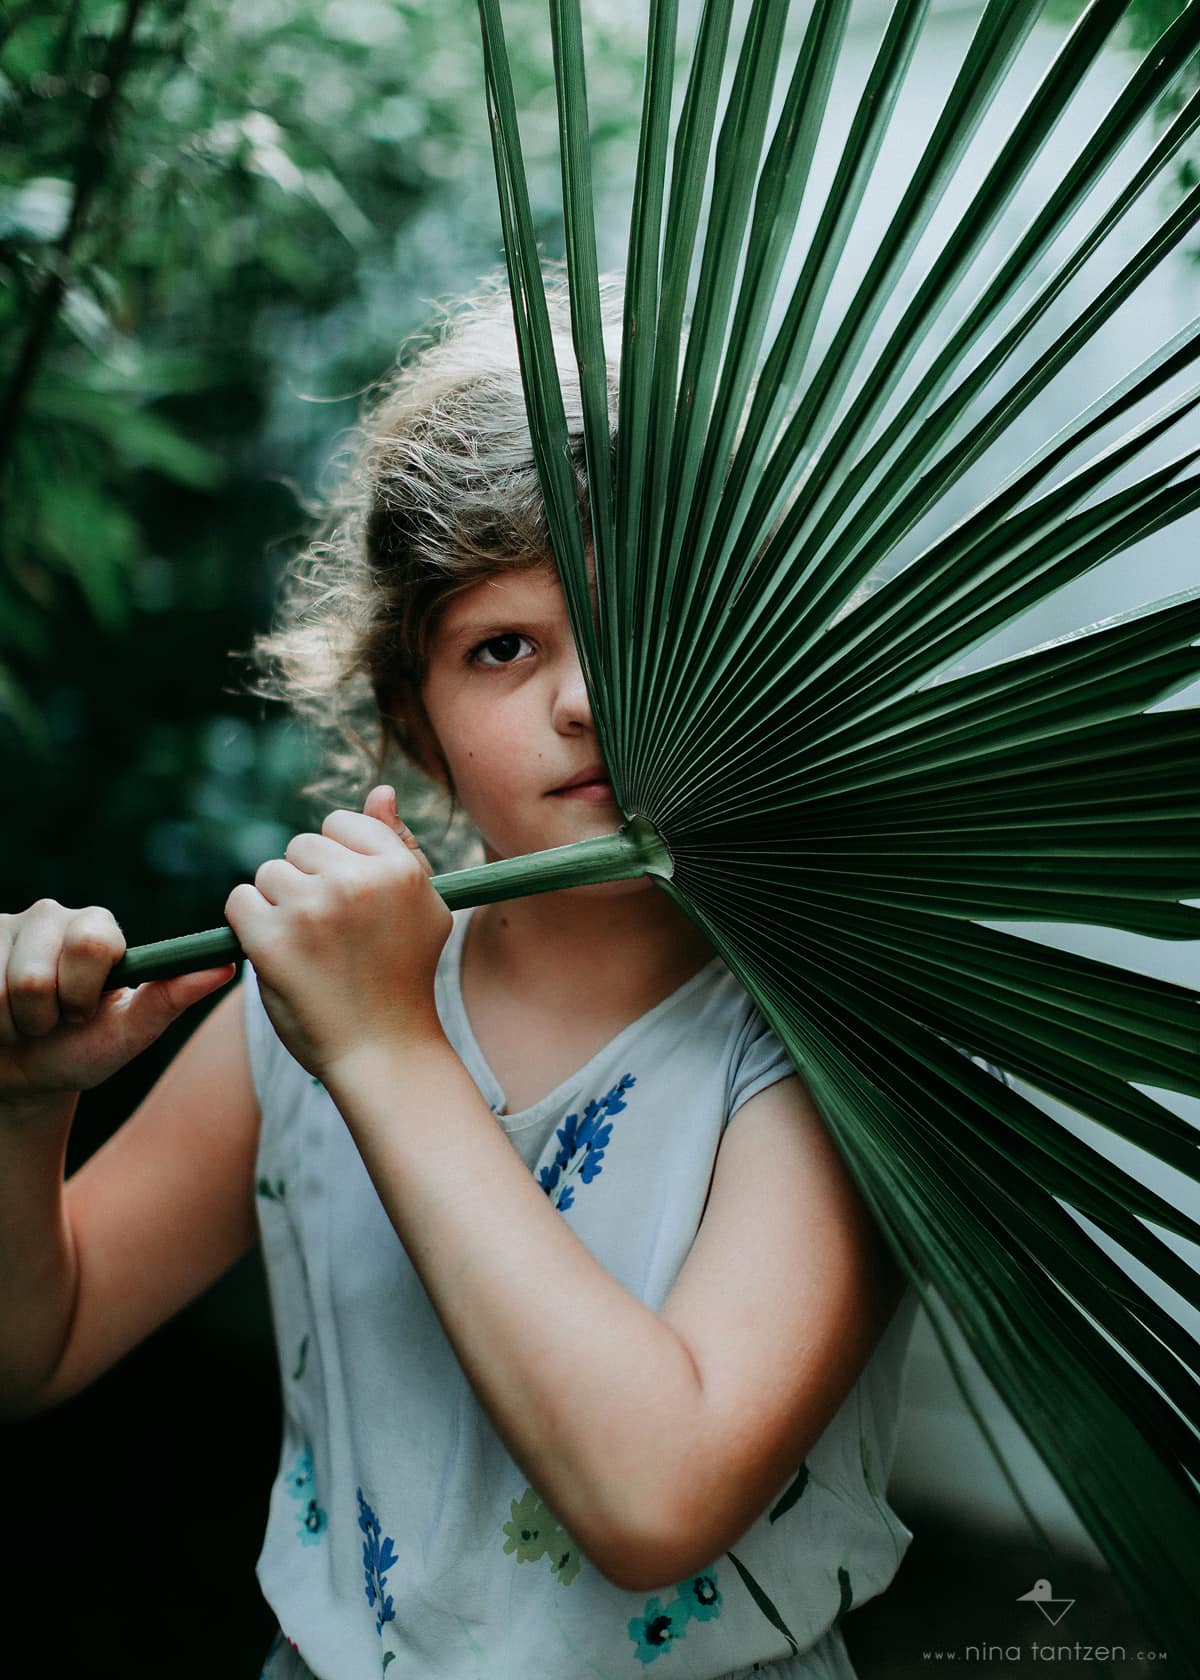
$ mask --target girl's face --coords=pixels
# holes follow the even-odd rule
[[[510,857],[614,831],[621,821],[598,748],[591,710],[560,583],[551,567],[497,573],[449,600],[430,644],[426,677],[421,690],[426,716],[450,771],[457,797],[481,834],[490,858]]]

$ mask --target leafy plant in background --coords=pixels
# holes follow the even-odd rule
[[[1189,0],[1131,0],[1125,19],[1126,34],[1130,45],[1138,52],[1146,52],[1183,10]],[[1156,108],[1157,119],[1163,127],[1180,112],[1189,96],[1200,87],[1200,67],[1194,64],[1185,69],[1175,83],[1164,92]],[[1195,148],[1186,148],[1177,158],[1173,167],[1175,189],[1178,196],[1185,194],[1200,180],[1200,165]],[[1083,9],[1086,0],[1054,0],[1049,13],[1066,22],[1073,22]],[[1193,260],[1200,260],[1200,252],[1192,251]]]
[[[473,0],[449,0],[435,10],[416,0],[33,0],[0,13],[0,475],[7,513],[0,529],[0,747],[24,796],[29,821],[5,839],[7,891],[87,902],[104,893],[139,926],[183,925],[311,814],[295,797],[307,769],[304,743],[229,688],[228,650],[245,646],[268,615],[276,564],[305,533],[321,468],[367,386],[428,314],[428,298],[467,286],[501,259],[479,106],[480,60]],[[597,142],[619,144],[631,125],[641,28],[615,19],[597,31],[607,69],[597,115]],[[541,0],[528,0],[515,17],[515,52],[529,64],[531,121],[553,127],[553,84],[539,49],[545,26]],[[551,156],[538,221],[549,246],[561,239]]]

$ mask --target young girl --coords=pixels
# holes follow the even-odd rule
[[[258,1575],[281,1628],[264,1673],[282,1679],[547,1680],[623,1676],[849,1676],[838,1618],[891,1580],[910,1537],[883,1499],[912,1304],[803,1086],[760,1014],[693,926],[649,880],[562,891],[450,915],[385,782],[356,810],[338,809],[231,893],[225,912],[248,958],[241,983],[219,1002],[136,1113],[63,1189],[63,1151],[76,1099],[148,1045],[177,1013],[234,977],[231,967],[103,995],[101,985],[125,943],[110,912],[42,902],[0,920],[0,1377],[12,1411],[34,1411],[79,1391],[261,1239],[270,1281],[284,1396],[284,1442]],[[351,507],[266,644],[294,699],[353,737],[353,693],[368,694],[384,735],[467,812],[491,860],[611,832],[619,823],[545,533],[505,292],[494,286],[450,318],[439,341],[399,374],[368,420]],[[562,292],[551,297],[570,423],[581,430]]]

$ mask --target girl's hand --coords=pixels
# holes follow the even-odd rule
[[[425,1042],[444,1038],[434,1001],[434,977],[439,956],[452,927],[451,912],[429,884],[430,866],[397,813],[394,789],[377,786],[367,797],[363,814],[337,809],[324,820],[321,834],[305,833],[291,839],[283,857],[261,865],[252,884],[238,885],[229,896],[224,913],[256,970],[263,1002],[279,1036],[296,1059],[315,1077],[324,1078],[331,1066],[360,1048],[384,1041]]]
[[[234,965],[105,993],[101,990],[112,966],[125,953],[126,943],[112,912],[97,906],[71,910],[46,897],[18,914],[0,914],[0,1108],[8,1112],[52,1104],[57,1097],[97,1086],[152,1043],[183,1010],[233,977]]]

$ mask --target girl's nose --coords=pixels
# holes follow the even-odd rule
[[[553,698],[552,721],[555,729],[563,733],[578,733],[594,729],[593,716],[577,653],[573,646],[563,658]]]

